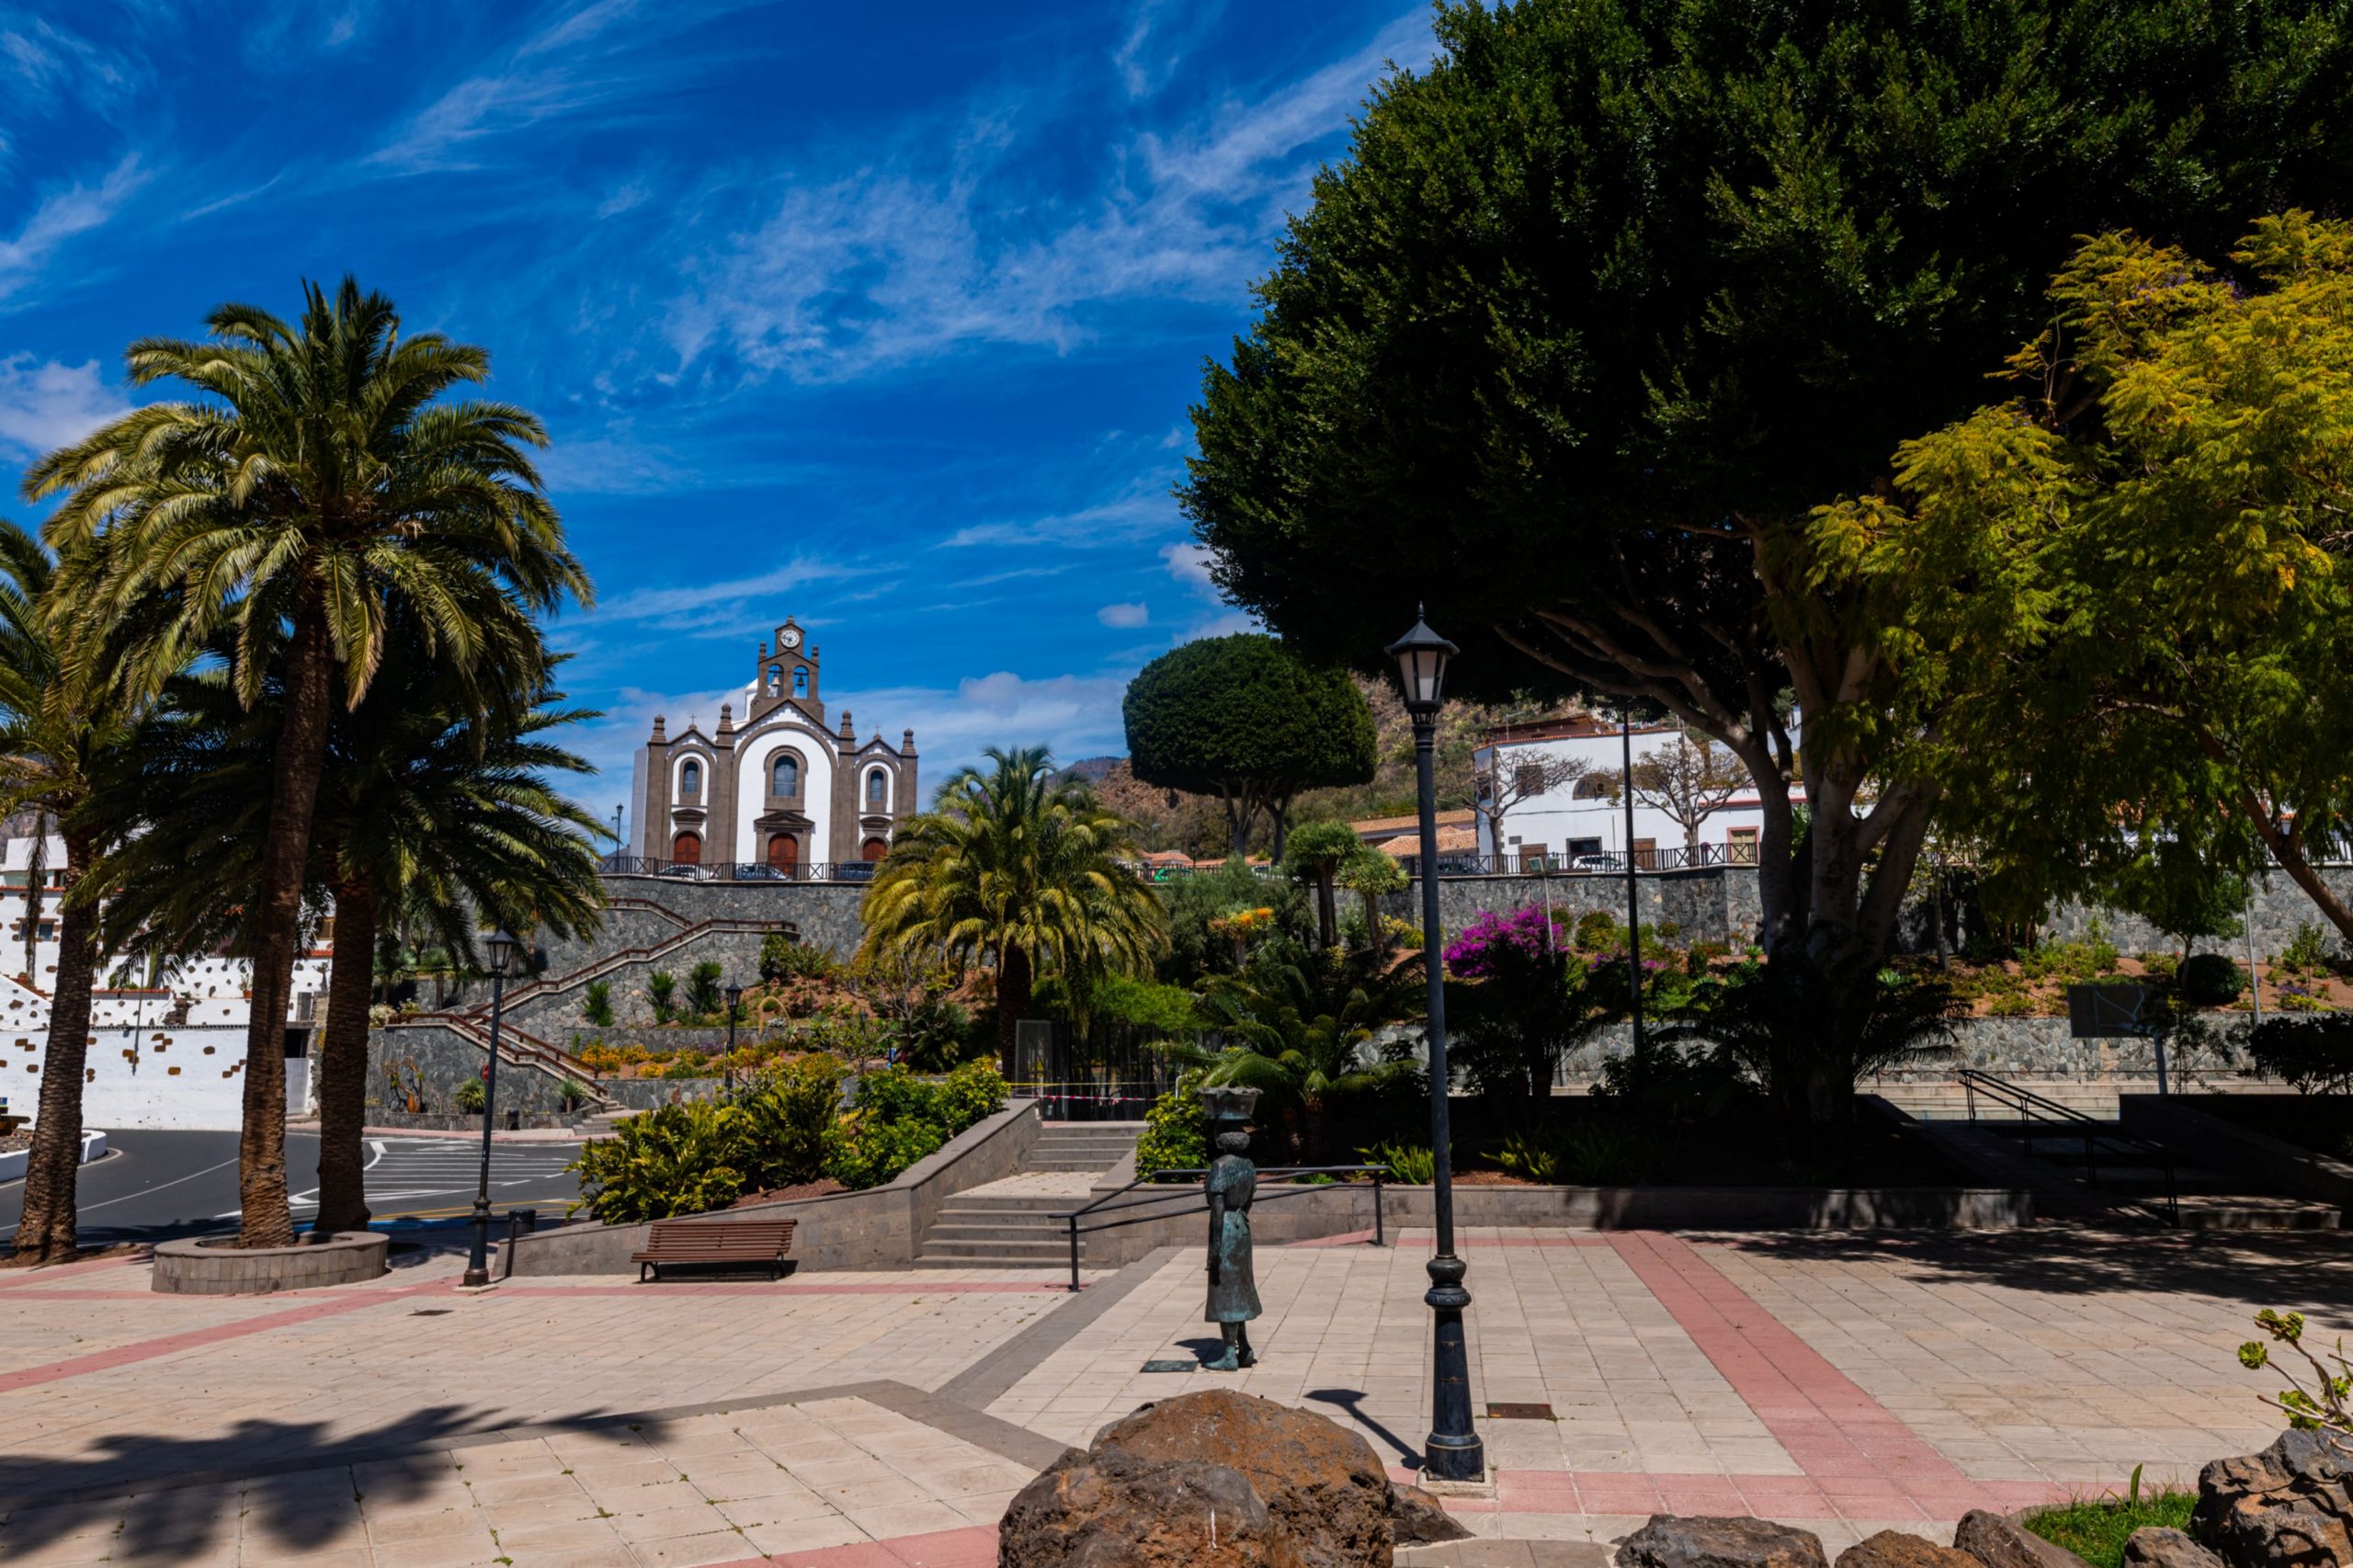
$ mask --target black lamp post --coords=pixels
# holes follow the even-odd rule
[[[743,990],[740,984],[732,983],[724,988],[723,994],[727,1010],[727,1040],[724,1076],[725,1088],[731,1099],[733,1092],[733,1054],[735,1045],[735,1031],[738,1006]]]
[[[1472,1425],[1463,1313],[1472,1298],[1462,1283],[1467,1267],[1455,1254],[1451,1197],[1450,1137],[1436,821],[1435,730],[1448,663],[1458,648],[1428,629],[1418,615],[1413,630],[1384,651],[1398,662],[1405,705],[1413,720],[1416,756],[1420,839],[1419,871],[1427,975],[1436,1253],[1426,1267],[1433,1284],[1424,1299],[1434,1311],[1433,1427],[1426,1442],[1426,1473],[1442,1481],[1472,1481],[1483,1475],[1483,1446]]]
[[[495,1096],[495,1075],[503,1003],[503,982],[521,944],[502,928],[493,932],[486,941],[493,988],[493,1006],[489,1047],[483,1074],[484,1086],[482,1148],[478,1192],[473,1210],[474,1229],[468,1266],[461,1278],[461,1286],[479,1287],[488,1285],[487,1247],[491,1219],[488,1194]]]

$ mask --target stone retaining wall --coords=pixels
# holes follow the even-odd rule
[[[1934,1082],[1949,1080],[1957,1069],[1972,1069],[2007,1077],[2103,1082],[2120,1079],[2154,1079],[2155,1051],[2152,1042],[2128,1039],[2073,1039],[2064,1017],[1979,1017],[1956,1021],[1954,1051],[1887,1070],[1878,1076],[1882,1082]],[[2200,1015],[2175,1030],[2166,1040],[2167,1067],[2185,1080],[2236,1077],[2247,1062],[2245,1042],[2252,1027],[2251,1014],[2222,1012]],[[1605,1028],[1594,1040],[1564,1059],[1561,1078],[1573,1085],[1597,1081],[1603,1062],[1631,1051],[1631,1027],[1621,1023]]]
[[[373,1125],[432,1125],[428,1119],[458,1115],[455,1096],[460,1084],[479,1077],[487,1055],[482,1047],[442,1024],[400,1024],[369,1030],[366,1119]],[[534,1064],[500,1060],[493,1108],[496,1123],[503,1126],[508,1111],[517,1111],[524,1127],[563,1124],[563,1078]],[[410,1115],[388,1081],[388,1069],[398,1064],[404,1085],[412,1064],[423,1081],[423,1117],[404,1122]]]
[[[883,1187],[811,1199],[763,1205],[692,1217],[698,1222],[746,1218],[798,1221],[792,1254],[803,1272],[909,1267],[939,1208],[955,1193],[1015,1174],[1039,1136],[1041,1125],[1035,1102],[1016,1105],[977,1124]],[[628,1257],[644,1246],[651,1224],[610,1225],[582,1221],[519,1237],[512,1244],[514,1275],[636,1274]],[[500,1278],[506,1270],[504,1259],[491,1272]]]

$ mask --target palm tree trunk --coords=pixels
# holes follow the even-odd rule
[[[32,1144],[29,1150],[22,1219],[16,1236],[16,1263],[32,1265],[70,1262],[77,1256],[77,1185],[83,1131],[82,1104],[89,1034],[91,994],[96,960],[96,909],[73,900],[72,893],[91,859],[92,843],[86,832],[69,832],[60,934],[60,960],[51,1001],[48,1042]]]
[[[1029,955],[1017,944],[1006,943],[996,968],[995,989],[1001,1072],[1010,1082],[1017,1075],[1017,1027],[1020,1017],[1029,1010],[1034,976]]]
[[[286,1113],[284,1039],[309,843],[327,736],[333,660],[318,585],[304,589],[287,653],[285,710],[277,756],[277,770],[248,935],[254,980],[245,1058],[240,1153],[241,1228],[236,1245],[252,1248],[294,1244],[285,1164]]]
[[[369,1012],[377,919],[376,892],[371,880],[363,875],[347,879],[336,887],[332,965],[321,1051],[319,1188],[314,1233],[330,1233],[364,1229],[370,1217],[365,1199],[362,1149],[366,1086],[368,1075]]]
[[[42,905],[45,869],[47,812],[36,810],[28,850],[26,915],[23,929],[24,948],[24,982],[28,987],[39,991],[38,931]]]
[[[1317,870],[1316,879],[1320,947],[1328,949],[1336,944],[1336,920],[1335,892],[1335,872],[1327,868]]]

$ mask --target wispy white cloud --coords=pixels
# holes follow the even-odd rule
[[[1097,620],[1108,629],[1134,629],[1146,625],[1150,619],[1148,605],[1142,602],[1111,604],[1101,607],[1097,612]]]
[[[50,193],[36,207],[12,240],[0,241],[0,301],[36,281],[57,252],[74,237],[106,225],[150,177],[135,153],[122,157],[95,187],[80,184]]]
[[[1133,133],[1112,145],[1092,194],[1075,200],[1045,197],[1024,183],[1027,126],[1015,109],[972,111],[945,133],[932,126],[880,153],[869,146],[798,160],[822,172],[790,176],[764,202],[765,217],[710,249],[699,220],[681,237],[699,248],[684,266],[690,286],[668,313],[667,336],[682,365],[721,349],[752,371],[814,382],[842,380],[991,344],[1067,351],[1090,339],[1095,307],[1143,296],[1237,301],[1286,206],[1303,195],[1318,157],[1390,59],[1427,59],[1432,46],[1427,17],[1417,9],[1391,23],[1359,51],[1245,103],[1227,102],[1173,132]],[[739,203],[746,193],[733,188],[711,199]]]
[[[796,557],[763,573],[749,577],[636,589],[602,603],[583,624],[593,630],[608,624],[648,621],[693,629],[708,625],[731,608],[755,608],[755,603],[791,589],[816,583],[855,577],[871,573],[872,568],[811,557]]]
[[[1114,498],[1072,511],[1022,520],[1009,519],[963,526],[940,541],[943,549],[984,545],[1051,545],[1070,548],[1094,548],[1132,541],[1166,529],[1176,511],[1165,490],[1147,482]]]
[[[1166,545],[1160,552],[1160,557],[1168,574],[1193,592],[1207,597],[1215,598],[1216,590],[1210,574],[1211,551],[1199,543],[1188,541]]]
[[[36,456],[79,439],[104,423],[130,410],[127,401],[105,381],[96,360],[71,367],[53,360],[35,361],[31,354],[20,353],[0,359],[0,445]]]
[[[1224,8],[1222,0],[1141,0],[1131,15],[1129,26],[1112,57],[1112,63],[1130,98],[1146,97],[1166,83],[1181,61],[1210,29]]]
[[[665,0],[658,6],[641,6],[637,0],[597,0],[534,30],[490,63],[449,86],[395,129],[367,162],[399,174],[470,166],[499,138],[559,119],[584,121],[606,118],[667,90],[699,65],[688,51],[656,46],[752,0]]]

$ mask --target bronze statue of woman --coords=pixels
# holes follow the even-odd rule
[[[1210,1212],[1207,1321],[1219,1323],[1225,1345],[1222,1358],[1206,1364],[1205,1369],[1230,1371],[1256,1365],[1247,1335],[1246,1324],[1262,1312],[1255,1283],[1250,1210],[1255,1195],[1256,1167],[1246,1156],[1249,1142],[1247,1121],[1257,1097],[1256,1090],[1222,1087],[1199,1091],[1214,1133],[1216,1150],[1204,1181]]]

